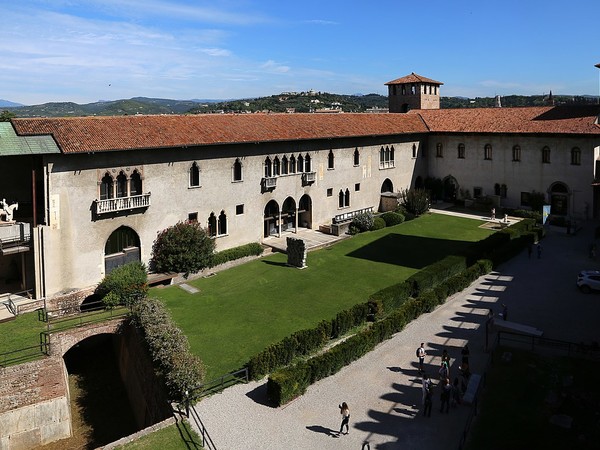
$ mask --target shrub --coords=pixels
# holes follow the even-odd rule
[[[386,227],[386,223],[384,219],[380,217],[375,217],[373,225],[372,230],[377,230],[382,229]]]
[[[405,218],[403,214],[401,214],[397,212],[389,211],[382,214],[381,217],[384,220],[387,227],[397,225],[404,222]]]
[[[424,213],[428,211],[430,203],[430,198],[429,194],[426,190],[422,189],[404,189],[399,192],[400,196],[400,203],[410,212],[416,216],[422,215]]]
[[[132,262],[116,268],[107,274],[94,291],[103,301],[108,308],[121,304],[131,306],[146,296],[148,291],[146,266],[140,262]]]
[[[160,232],[154,242],[152,250],[152,262],[158,272],[172,272],[183,273],[186,279],[190,273],[197,272],[210,265],[215,247],[215,242],[209,235],[207,231],[195,222],[181,222]]]
[[[374,220],[374,216],[372,212],[366,212],[357,215],[353,219],[351,223],[349,228],[357,230],[359,233],[371,230],[373,228]]]
[[[195,356],[190,353],[188,340],[181,330],[174,323],[164,305],[157,299],[147,298],[136,303],[132,309],[132,323],[141,330],[146,342],[157,371],[165,381],[170,399],[177,402],[183,402],[186,391],[190,392],[202,383],[205,371],[202,362]]]
[[[209,266],[212,267],[249,256],[258,256],[262,254],[265,249],[258,243],[255,242],[247,244],[241,246],[221,251],[214,254],[212,258]]]

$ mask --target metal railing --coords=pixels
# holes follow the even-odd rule
[[[20,313],[18,301],[21,300],[29,301],[32,300],[32,289],[26,290],[14,293],[9,293],[0,295],[0,303],[2,303],[6,306],[10,313],[16,316]]]
[[[372,207],[368,207],[362,209],[349,212],[336,215],[333,219],[332,222],[335,224],[351,220],[355,217],[359,215],[364,213],[373,212],[373,208]]]
[[[510,347],[527,349],[533,352],[558,354],[564,356],[596,360],[600,360],[600,347],[596,344],[575,343],[566,341],[516,333],[505,331],[498,331],[498,344]]]
[[[115,198],[100,200],[95,200],[95,214],[102,214],[141,208],[145,208],[150,206],[150,199],[151,193],[144,194],[126,197]]]
[[[218,378],[202,384],[193,389],[187,394],[190,399],[196,400],[201,398],[221,391],[230,386],[240,383],[247,383],[249,379],[248,367],[243,369],[230,373],[224,375]]]
[[[32,361],[40,358],[40,357],[49,355],[49,342],[47,333],[43,332],[40,335],[40,340],[39,344],[7,352],[0,353],[0,367],[6,367],[12,365],[20,364]]]
[[[191,406],[187,411],[188,420],[193,420],[197,427],[200,433],[201,443],[202,447],[207,450],[217,450],[216,446],[212,440],[206,428],[201,419],[194,406]]]
[[[42,320],[47,322],[47,331],[61,331],[85,325],[128,316],[130,313],[130,309],[122,305],[111,308],[107,308],[103,301],[98,301],[87,304],[77,305],[51,310],[45,310]]]

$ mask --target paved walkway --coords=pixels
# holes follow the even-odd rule
[[[596,322],[600,312],[600,294],[581,294],[574,285],[578,270],[598,267],[598,263],[588,258],[587,249],[592,240],[594,224],[588,221],[576,236],[567,236],[562,229],[550,229],[542,244],[542,254],[539,260],[535,252],[530,260],[525,251],[493,273],[483,277],[463,292],[454,296],[431,313],[425,314],[367,355],[333,375],[312,385],[303,396],[280,408],[268,407],[266,399],[266,379],[232,387],[199,403],[196,409],[218,449],[371,449],[456,449],[471,407],[462,405],[445,414],[439,412],[439,393],[435,393],[432,418],[425,418],[420,414],[421,384],[416,370],[415,351],[420,342],[425,342],[428,355],[426,359],[427,372],[436,374],[443,348],[448,349],[452,361],[451,376],[456,374],[460,350],[468,341],[471,351],[470,363],[474,374],[482,370],[488,357],[484,350],[484,319],[489,307],[499,314],[502,302],[507,304],[509,320],[539,328],[549,337],[577,342],[597,340]],[[345,400],[351,409],[350,434],[338,437],[336,432],[340,424],[338,404]]]

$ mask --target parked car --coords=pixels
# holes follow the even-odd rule
[[[594,290],[600,291],[600,271],[596,270],[584,270],[579,273],[577,277],[577,285],[581,291],[585,293],[589,293]]]

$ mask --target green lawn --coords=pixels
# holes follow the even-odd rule
[[[498,348],[494,355],[494,363],[488,372],[486,384],[480,403],[480,409],[467,443],[467,450],[543,449],[598,449],[600,440],[600,429],[598,425],[598,406],[600,402],[600,386],[596,378],[600,368],[600,362],[562,357],[545,357],[521,350]],[[571,430],[549,423],[552,415],[567,415],[573,419]],[[510,352],[512,356],[511,362],[502,362],[501,357],[504,352]]]
[[[14,320],[5,322],[0,324],[0,365],[21,363],[36,359],[43,355],[39,347],[37,349],[21,350],[29,347],[35,346],[40,344],[40,333],[46,329],[46,324],[38,319],[38,312],[32,312],[18,316]],[[6,354],[10,352],[16,353]]]
[[[117,447],[120,450],[142,450],[146,449],[151,450],[157,449],[166,450],[202,449],[200,437],[191,429],[188,423],[184,421],[180,422],[147,435],[123,446]]]
[[[315,326],[321,320],[333,318],[339,311],[364,301],[374,292],[401,281],[426,266],[450,254],[462,254],[475,242],[488,236],[491,232],[479,227],[480,221],[444,215],[428,215],[397,226],[358,235],[327,248],[308,253],[307,268],[300,270],[286,266],[286,255],[276,254],[221,272],[212,277],[188,282],[201,291],[191,295],[177,286],[151,289],[151,295],[164,301],[178,325],[188,337],[193,352],[203,360],[207,367],[207,381],[243,367],[250,357],[295,331]]]

